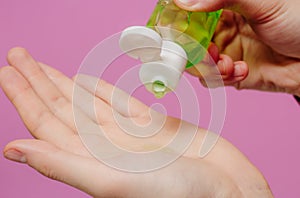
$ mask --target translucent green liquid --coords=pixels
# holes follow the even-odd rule
[[[162,81],[156,80],[158,81],[153,82],[152,87],[152,92],[154,93],[155,97],[159,99],[159,98],[163,98],[167,92],[168,91],[166,86],[165,85]]]
[[[186,52],[188,57],[188,62],[186,67],[190,67],[200,62],[204,57],[207,49],[215,31],[216,26],[220,17],[222,10],[214,12],[192,12],[183,10],[178,7],[174,4],[172,0],[159,0],[147,24],[148,27],[153,29],[161,34],[163,38],[171,40],[181,45]],[[161,27],[175,30],[165,31],[158,27]]]

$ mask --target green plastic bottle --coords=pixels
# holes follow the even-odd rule
[[[159,0],[147,24],[147,27],[151,28],[158,32],[165,39],[171,40],[182,46],[185,51],[186,51],[188,59],[189,60],[186,66],[187,68],[192,66],[200,62],[204,57],[206,52],[204,52],[202,48],[207,49],[211,40],[213,36],[218,22],[222,12],[222,9],[214,12],[194,12],[183,10],[176,5],[172,0]],[[170,28],[176,31],[164,31]],[[191,39],[188,38],[187,35],[193,38]],[[199,44],[202,46],[200,50]],[[179,33],[185,33],[183,35]]]
[[[143,62],[140,69],[139,76],[141,81],[149,91],[153,93],[158,98],[164,97],[166,93],[175,90],[185,69],[197,64],[202,61],[207,53],[207,49],[213,36],[222,11],[220,10],[213,12],[192,12],[181,9],[174,4],[173,0],[159,0],[146,26],[134,26],[126,28],[122,33],[119,43],[121,49],[131,57],[139,59]]]

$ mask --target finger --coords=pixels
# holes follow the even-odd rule
[[[232,58],[229,56],[224,54],[220,54],[220,59],[217,64],[218,68],[219,71],[222,76],[222,80],[223,79],[225,84],[227,84],[230,82],[238,82],[246,78],[249,72],[249,68],[246,62],[242,61],[239,61],[233,62]]]
[[[74,140],[74,135],[73,131],[58,120],[41,101],[32,90],[27,82],[14,68],[10,67],[3,67],[0,72],[0,84],[6,94],[15,106],[24,122],[27,127],[30,131],[33,136],[40,139],[51,142],[58,146],[67,150],[71,150],[80,154],[84,153],[82,151],[78,152],[73,145],[78,144],[79,140]]]
[[[218,62],[220,58],[219,50],[216,44],[211,42],[207,50],[208,51],[208,55],[212,58],[214,62]]]
[[[68,126],[75,131],[76,129],[73,117],[73,109],[71,103],[57,88],[45,74],[37,63],[25,49],[19,48],[15,48],[10,50],[7,57],[9,64],[18,70],[24,77],[29,83],[31,87],[37,95],[42,101],[50,110],[53,114],[55,116]]]
[[[232,65],[234,65],[232,74],[230,77],[230,75],[224,80],[224,84],[227,85],[235,86],[242,81],[248,76],[249,72],[249,68],[246,62],[242,61],[237,61]]]
[[[223,80],[225,80],[232,76],[234,72],[235,68],[234,67],[233,61],[229,56],[222,54],[221,53],[219,61],[217,63],[218,71],[220,72],[220,76],[221,74]]]
[[[91,119],[100,124],[108,122],[113,120],[113,113],[111,107],[104,101],[99,98],[95,98],[91,93],[81,87],[76,85],[73,80],[70,79],[64,75],[62,73],[47,65],[42,63],[39,63],[42,69],[48,77],[53,83],[69,101],[71,101],[76,102],[76,106],[81,109],[84,114],[85,114]],[[94,106],[92,106],[96,108],[88,108],[86,104],[87,104],[91,101],[94,101]],[[72,99],[77,96],[74,96],[75,92],[80,98],[80,100],[72,100]],[[74,92],[75,89],[76,91]]]
[[[233,62],[231,58],[229,56],[225,55],[220,55],[220,59],[217,64],[217,72],[216,69],[206,70],[206,72],[203,72],[197,75],[198,76],[200,81],[203,86],[211,88],[214,88],[222,86],[235,86],[240,82],[244,80],[248,75],[249,71],[248,65],[243,61],[239,61]],[[207,66],[201,66],[201,68],[205,68]]]
[[[207,62],[202,62],[196,65],[193,66],[195,67],[188,68],[187,71],[193,75],[200,77],[206,80],[208,80],[213,79],[211,80],[221,79],[221,76],[223,80],[224,80],[232,76],[234,71],[234,65],[232,60],[229,56],[222,54],[220,55],[216,65],[209,65],[205,63]]]
[[[174,0],[175,3],[180,7],[185,10],[194,11],[214,11],[226,7],[230,1],[218,0],[213,1],[207,0]]]
[[[269,16],[271,15],[275,13],[273,12],[278,12],[279,8],[285,2],[273,1],[268,1],[268,3],[263,2],[259,0],[213,0],[215,1],[209,0],[174,0],[174,1],[177,5],[178,6],[185,10],[194,11],[200,11],[209,12],[218,10],[223,8],[232,10],[241,14],[247,18],[252,20],[253,21],[265,20],[267,17],[265,16]]]
[[[101,98],[103,100],[108,104],[114,109],[122,115],[126,117],[141,117],[149,114],[149,107],[144,104],[140,101],[131,96],[122,90],[108,83],[103,80],[100,80],[94,77],[82,74],[80,74],[75,77],[76,81],[77,84],[81,86],[85,89],[92,93],[95,93],[97,97]],[[95,85],[97,85],[96,89]]]
[[[73,87],[75,83],[61,73],[54,69],[44,64],[40,63],[41,67],[46,74],[58,88],[63,93],[65,93],[65,96],[71,100],[73,96],[73,99],[78,94],[80,100],[74,100],[80,102],[81,107],[85,113],[89,114],[89,117],[96,117],[91,114],[96,113],[97,119],[98,123],[104,127],[100,128],[112,139],[115,140],[116,138],[122,140],[122,141],[126,139],[126,135],[121,131],[128,129],[123,126],[130,128],[129,131],[135,131],[137,132],[141,130],[146,134],[146,129],[141,127],[137,127],[135,123],[142,123],[147,122],[148,129],[151,126],[148,126],[149,120],[144,119],[142,120],[134,120],[134,122],[127,119],[122,119],[123,117],[117,116],[115,111],[113,116],[113,110],[110,105],[81,87],[76,87],[77,90],[73,92]],[[86,131],[100,132],[94,124],[87,121],[83,122],[76,119],[76,124],[79,134],[84,134],[88,132]],[[112,129],[113,125],[118,126],[123,125],[122,130],[118,127]],[[81,79],[83,83],[89,82],[90,78],[88,79]],[[94,86],[97,85],[98,79],[94,78]],[[155,124],[154,120],[158,118],[157,114],[153,119],[153,124]],[[92,100],[92,106],[90,109],[88,103],[91,103]],[[165,121],[160,116],[160,121]],[[122,100],[122,98],[118,97],[118,101]],[[74,114],[76,117],[78,115]]]
[[[113,170],[94,159],[90,157],[83,157],[66,152],[46,142],[38,140],[18,140],[8,144],[4,151],[4,156],[9,159],[27,164],[42,174],[52,179],[60,181],[86,192],[94,196],[115,197],[115,193],[120,193],[122,185],[123,177],[118,172]]]
[[[192,67],[187,68],[186,71],[192,75],[199,77],[202,77],[212,75],[220,75],[220,71],[216,68],[214,67],[219,60],[220,62],[220,56],[218,48],[215,44],[211,42],[207,50],[207,52],[205,56],[200,63],[197,64]]]
[[[40,99],[35,93],[29,83],[25,80],[23,76],[19,73],[12,67],[3,67],[0,71],[0,84],[3,90],[9,99],[13,104],[16,108],[20,115],[24,123],[34,137],[54,143],[63,147],[67,145],[69,140],[73,138],[74,132],[70,128],[65,125],[53,115]]]

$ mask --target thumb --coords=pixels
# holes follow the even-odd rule
[[[225,7],[229,4],[230,1],[218,0],[180,0],[174,0],[174,1],[177,5],[178,6],[185,10],[194,11],[204,11],[208,12],[211,11],[215,11]]]
[[[4,150],[4,156],[8,159],[27,164],[42,174],[52,179],[57,180],[72,186],[93,196],[98,196],[111,197],[113,192],[117,192],[121,189],[115,189],[119,186],[117,180],[111,182],[112,175],[116,175],[114,171],[96,160],[92,158],[82,157],[62,150],[46,142],[39,140],[16,140],[7,145]]]
[[[274,11],[281,6],[281,4],[279,0],[271,0],[267,1],[255,0],[174,0],[174,1],[177,5],[183,9],[191,11],[203,11],[207,12],[214,11],[225,8],[239,13],[251,21],[257,21],[262,20],[275,12]]]

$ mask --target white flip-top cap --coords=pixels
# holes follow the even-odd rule
[[[162,97],[169,91],[175,90],[178,83],[185,68],[187,61],[187,55],[184,49],[179,45],[174,42],[162,39],[160,34],[149,28],[142,26],[134,26],[128,28],[123,31],[119,42],[120,48],[126,53],[130,56],[137,59],[139,58],[144,64],[142,65],[139,73],[140,79],[149,91],[153,93],[158,97]]]
[[[165,93],[169,91],[174,91],[178,84],[180,80],[182,73],[184,72],[187,61],[187,56],[185,50],[179,45],[171,41],[163,41],[162,49],[161,54],[161,60],[145,63],[142,65],[139,73],[140,79],[149,91],[157,95],[157,91],[155,91],[155,87],[150,86],[159,81],[163,85],[168,88],[164,90],[160,88],[161,91]]]
[[[149,28],[142,26],[133,26],[124,30],[119,41],[120,48],[126,53],[130,56],[136,59],[140,59],[141,61],[145,63],[145,62],[156,61],[160,59],[160,56],[162,44],[162,39],[160,35],[155,31]]]

